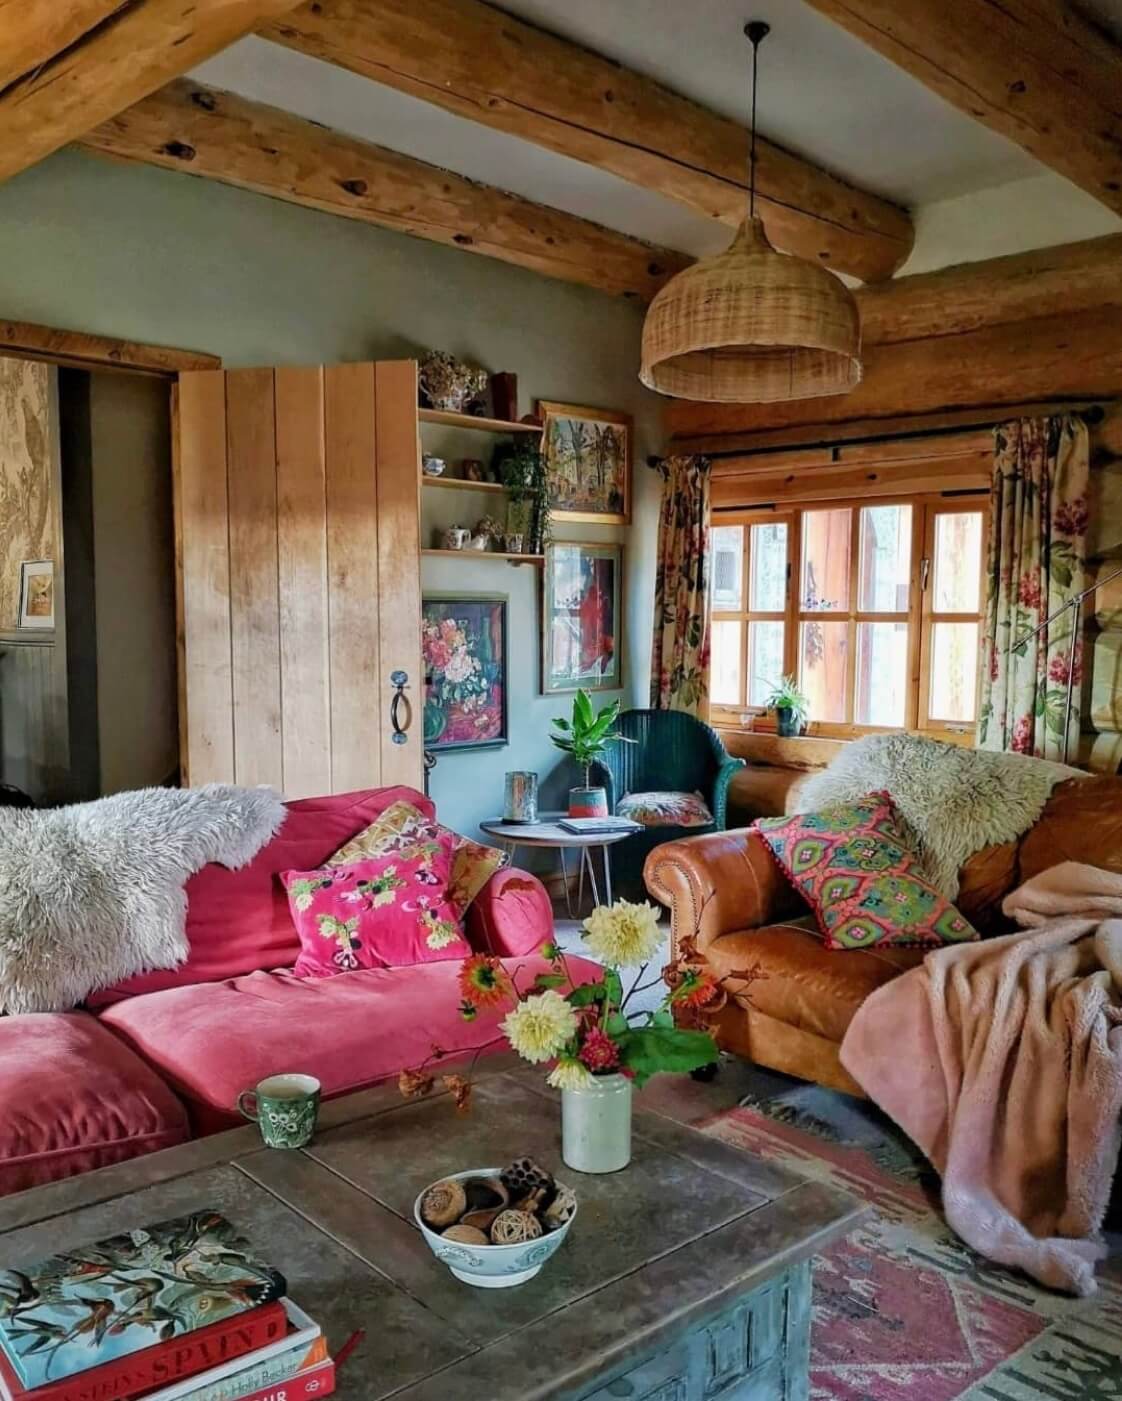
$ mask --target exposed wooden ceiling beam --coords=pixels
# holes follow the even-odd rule
[[[757,433],[1002,404],[1122,393],[1122,234],[897,279],[883,286],[862,288],[857,293],[863,324],[864,379],[851,393],[830,398],[781,404],[716,405],[667,400],[666,417],[670,433],[698,451],[734,445]]]
[[[0,0],[0,181],[32,165],[265,22],[292,8],[292,0],[67,0]]]
[[[1122,49],[1062,0],[818,0],[807,2],[926,85],[956,107],[1012,141],[1116,211],[1122,214]]]
[[[651,246],[572,215],[551,209],[278,110],[180,78],[87,134],[80,144],[103,155],[203,176],[290,202],[462,248],[599,290],[648,300],[665,280],[689,261],[683,255]]]
[[[745,207],[747,134],[743,126],[703,108],[639,74],[479,0],[315,0],[260,30],[265,37],[477,121],[599,168],[734,226],[742,219]],[[868,281],[890,277],[912,249],[913,229],[909,216],[897,206],[860,190],[765,141],[760,146],[758,189],[761,212],[773,241],[780,247]],[[734,10],[730,10],[730,42],[742,42]]]

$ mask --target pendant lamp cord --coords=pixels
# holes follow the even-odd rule
[[[758,61],[759,45],[770,32],[770,26],[762,21],[753,21],[746,24],[744,31],[752,46],[751,134],[749,161],[749,219],[755,219],[755,208],[757,155],[757,115]]]

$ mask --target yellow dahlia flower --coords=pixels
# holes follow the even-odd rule
[[[549,990],[528,998],[511,1011],[501,1024],[501,1029],[516,1052],[531,1063],[539,1063],[555,1058],[575,1035],[578,1028],[577,1014],[567,1001],[555,991]]]
[[[590,1071],[576,1059],[567,1058],[558,1061],[557,1065],[547,1078],[547,1084],[556,1089],[565,1090],[578,1090],[586,1088],[595,1081]]]
[[[621,900],[609,908],[599,907],[584,921],[584,941],[591,956],[607,966],[616,968],[642,965],[651,960],[660,950],[663,940],[658,924],[658,912],[650,903],[636,904]]]

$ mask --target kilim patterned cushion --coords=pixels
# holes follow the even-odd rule
[[[935,946],[978,939],[978,932],[921,874],[888,792],[876,792],[850,803],[838,804],[817,813],[756,820],[755,826],[784,872],[814,911],[828,949],[864,949],[876,945],[906,945]]]

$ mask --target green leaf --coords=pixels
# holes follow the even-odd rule
[[[666,1008],[661,1008],[652,1013],[650,1025],[657,1028],[673,1029],[675,1025],[672,1013]]]
[[[627,1034],[630,1030],[630,1025],[626,1017],[618,1011],[612,1013],[607,1019],[604,1025],[605,1032],[614,1039]]]
[[[573,727],[586,731],[593,724],[594,716],[591,700],[587,692],[582,689],[576,693],[573,704]]]
[[[565,986],[568,980],[563,974],[545,973],[539,973],[534,979],[534,988],[539,991],[554,989]]]
[[[587,1007],[597,1002],[603,1002],[605,995],[605,987],[603,982],[582,984],[567,995],[568,1002],[575,1008]]]
[[[618,1039],[623,1064],[641,1079],[662,1072],[685,1073],[716,1062],[718,1058],[717,1046],[711,1035],[704,1032],[651,1026],[631,1030],[626,1036]]]
[[[604,976],[604,984],[613,1006],[619,1007],[623,999],[623,991],[621,977],[616,969],[606,969]]]
[[[568,720],[561,717],[557,717],[552,721],[553,725],[559,730],[568,734],[571,728]]]

